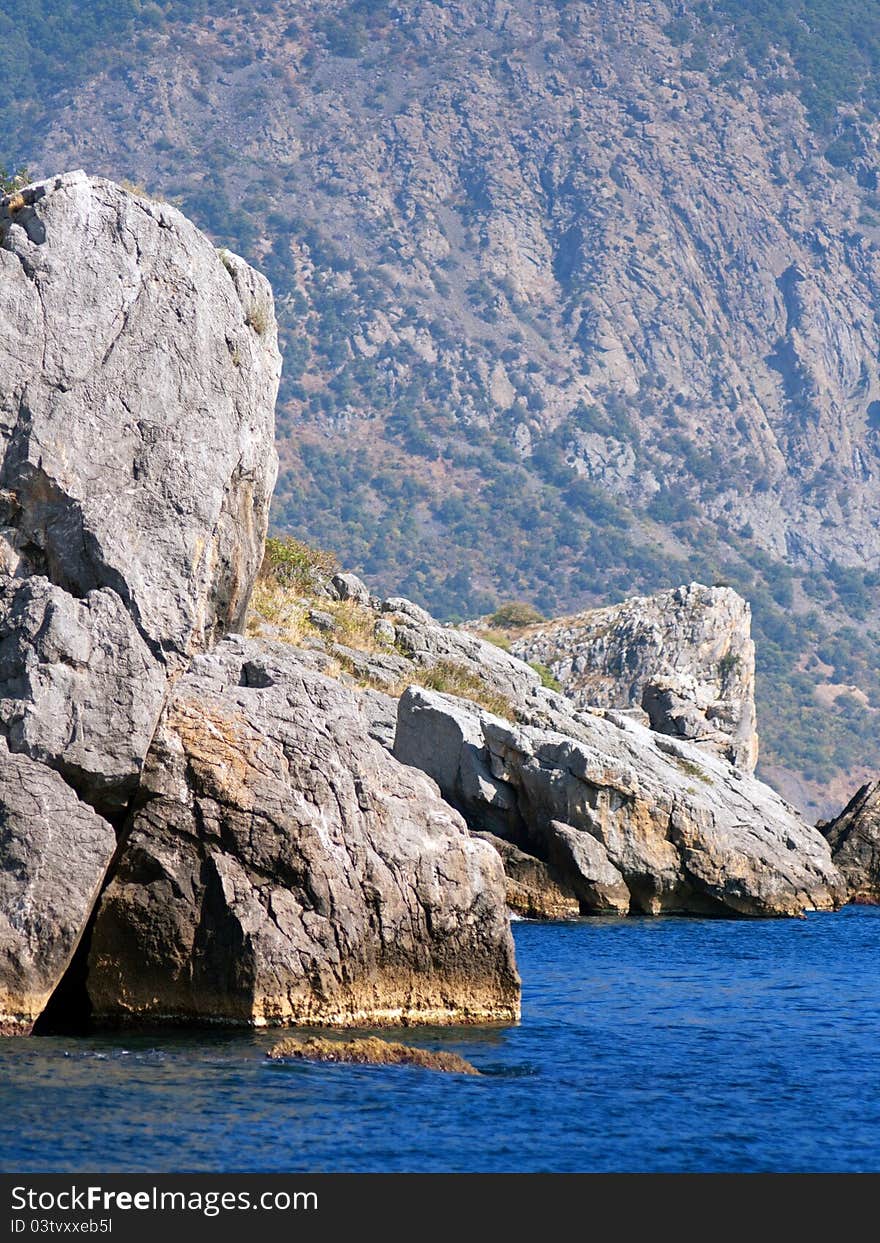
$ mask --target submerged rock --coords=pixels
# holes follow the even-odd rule
[[[474,829],[486,829],[549,861],[576,893],[583,911],[625,910],[626,895],[631,910],[653,915],[665,912],[758,915],[800,915],[804,910],[831,909],[845,901],[846,890],[824,839],[766,785],[695,746],[657,734],[619,713],[558,715],[558,730],[532,725],[513,725],[462,701],[411,686],[400,699],[394,756],[429,773]],[[546,713],[552,715],[552,698],[547,698]]]
[[[830,822],[820,823],[818,827],[829,843],[834,861],[846,880],[850,901],[873,905],[880,904],[880,782],[874,782],[861,787],[841,814]]]
[[[312,1037],[307,1039],[287,1038],[274,1045],[267,1053],[268,1058],[278,1060],[290,1058],[311,1061],[365,1065],[407,1065],[444,1072],[476,1075],[480,1073],[471,1063],[457,1054],[447,1051],[428,1050],[373,1037],[344,1041]]]
[[[11,754],[0,740],[0,1033],[29,1033],[71,962],[115,849],[116,841],[112,827],[78,798],[57,773],[23,755]]]
[[[95,1012],[102,1019],[353,1025],[509,1021],[519,1014],[519,985],[507,916],[502,863],[487,844],[471,839],[461,818],[438,797],[436,787],[421,774],[396,763],[372,737],[358,696],[299,663],[294,650],[231,637],[194,663],[170,696],[145,767],[141,802],[117,870],[99,906],[89,959],[88,988]]]

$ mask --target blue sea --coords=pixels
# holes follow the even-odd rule
[[[398,1039],[459,1051],[483,1072],[479,1079],[422,1070],[276,1063],[264,1055],[277,1034],[184,1032],[0,1040],[0,1169],[6,1172],[665,1171],[880,1171],[880,909],[852,908],[799,920],[595,919],[566,924],[515,923],[514,929],[523,984],[523,1019],[516,1027],[393,1032]]]

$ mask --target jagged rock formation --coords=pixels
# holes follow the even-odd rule
[[[273,443],[273,409],[280,368],[271,292],[266,281],[232,255],[221,255],[179,212],[77,171],[39,183],[0,201],[0,377],[0,564],[3,568],[0,596],[0,728],[11,748],[53,766],[95,806],[117,813],[132,794],[161,707],[166,677],[218,637],[241,623],[261,556],[276,465]]]
[[[0,739],[0,1035],[29,1032],[72,959],[117,843],[112,827],[85,804],[81,802],[58,774],[24,755],[11,754]]]
[[[269,285],[236,258],[224,264],[209,241],[178,213],[79,172],[56,177],[0,199],[0,597],[0,733],[3,775],[0,791],[0,917],[3,953],[0,978],[2,1020],[29,1027],[61,979],[85,928],[116,843],[114,831],[87,803],[119,823],[133,793],[161,710],[167,680],[188,658],[241,619],[261,557],[275,468],[273,408],[280,366]]]
[[[490,833],[476,831],[474,835],[482,840],[489,842],[501,857],[507,882],[506,897],[508,907],[515,913],[530,919],[548,920],[576,918],[580,913],[580,905],[572,887],[544,861],[520,849],[511,842]]]
[[[629,717],[613,712],[568,712],[555,696],[546,695],[545,715],[556,713],[556,728],[510,723],[456,699],[413,687],[400,699],[394,756],[427,772],[474,828],[485,829],[562,868],[585,912],[628,909],[649,914],[674,912],[794,915],[806,910],[835,908],[845,900],[846,891],[823,837],[766,786],[695,746],[652,732]]]
[[[543,686],[539,671],[480,635],[477,622],[462,630],[436,622],[426,611],[399,596],[382,602],[349,574],[343,598],[358,604],[332,612],[343,591],[319,573],[310,587],[314,599],[327,601],[320,623],[299,633],[300,657],[358,687],[371,734],[403,762],[429,774],[475,832],[501,845],[511,909],[530,917],[566,918],[574,914],[676,911],[788,914],[841,904],[846,890],[821,836],[775,793],[732,760],[752,761],[754,744],[754,649],[749,633],[749,607],[733,590],[694,585],[534,628],[513,645],[530,655],[552,660],[561,676],[583,675],[583,688],[565,696]],[[688,703],[671,718],[651,719],[633,704],[663,676]],[[487,737],[495,727],[518,739],[523,754],[514,760],[509,738],[497,755]],[[336,636],[357,622],[363,649],[342,648]],[[256,613],[249,621],[256,634],[273,629]],[[563,641],[576,646],[578,664],[559,653]],[[311,618],[315,612],[308,597],[296,601],[300,614]],[[621,711],[592,706],[592,685],[597,699],[622,705]],[[574,775],[568,771],[567,748],[572,748]]]
[[[750,609],[748,603],[732,589],[693,584],[535,626],[513,640],[511,650],[525,660],[538,661],[548,666],[565,691],[579,706],[643,709],[646,722],[657,731],[697,743],[720,754],[749,773],[756,767],[758,747],[755,704],[755,649],[750,634]]]
[[[398,764],[368,735],[357,697],[326,677],[306,669],[291,648],[231,638],[192,664],[168,702],[144,771],[141,799],[121,861],[100,905],[92,940],[87,986],[97,1017],[128,1019],[206,1019],[248,1023],[357,1024],[511,1020],[518,1016],[519,994],[500,860],[488,846],[469,837],[465,826],[424,776]]]
[[[237,640],[199,657],[242,623],[263,552],[269,498],[274,480],[273,409],[280,367],[271,292],[266,282],[232,254],[218,252],[178,211],[74,172],[0,199],[0,506],[0,1023],[26,1030],[41,1013],[81,941],[114,851],[114,866],[88,949],[89,985],[98,1017],[205,1019],[236,1022],[435,1022],[516,1018],[519,994],[499,859],[475,840],[427,779],[398,765],[367,734],[357,701],[290,651]]]
[[[848,885],[849,901],[874,905],[880,903],[880,783],[875,782],[861,787],[838,817],[829,822],[820,822],[818,827],[830,844],[834,861]]]

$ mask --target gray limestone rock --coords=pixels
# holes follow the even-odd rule
[[[466,815],[472,828],[517,840],[519,821],[515,792],[505,783],[496,779],[491,771],[483,730],[484,717],[474,704],[417,687],[409,687],[399,701],[393,755],[400,763],[419,769],[435,780],[445,799]]]
[[[177,209],[127,192],[111,182],[74,172],[26,188],[19,200],[0,200],[0,463],[0,489],[6,495],[7,523],[26,572],[42,574],[75,596],[106,587],[118,593],[153,653],[174,663],[240,625],[260,561],[276,467],[273,439],[274,402],[281,369],[269,284],[234,255],[218,251]]]
[[[750,636],[751,616],[749,604],[730,588],[694,584],[535,625],[512,642],[512,650],[524,660],[540,661],[549,667],[565,692],[579,706],[643,709],[653,729],[695,742],[751,772],[756,767],[758,747],[754,692],[755,666],[754,644]]]
[[[0,1034],[28,1033],[70,964],[117,843],[112,827],[76,796],[57,773],[25,756],[11,754],[0,740]]]
[[[371,599],[369,590],[359,577],[350,573],[338,573],[332,576],[332,585],[339,600],[349,600],[364,606],[369,606]]]
[[[519,988],[506,912],[503,869],[495,851],[474,839],[424,775],[397,764],[370,735],[359,696],[303,666],[286,647],[231,637],[193,663],[170,697],[144,771],[143,797],[117,870],[101,902],[92,940],[87,987],[99,1018],[209,1020],[247,1023],[358,1024],[511,1020],[519,1013]]]
[[[133,791],[160,710],[166,677],[182,670],[190,656],[241,623],[260,562],[274,478],[273,415],[280,366],[271,293],[266,281],[233,255],[221,253],[174,208],[131,194],[111,182],[73,172],[27,187],[20,195],[0,200],[0,569],[0,729],[10,746],[55,768],[100,811],[117,812]]]
[[[572,841],[563,828],[592,835],[605,851],[583,862],[584,877],[615,889],[614,874],[589,874],[606,860],[619,873],[630,895],[631,910],[652,914],[672,912],[796,915],[806,910],[835,908],[845,900],[846,890],[824,838],[768,787],[711,753],[653,732],[621,713],[557,715],[557,726],[511,724],[460,700],[411,686],[400,699],[394,754],[406,763],[422,766],[437,780],[443,794],[463,812],[472,828],[489,830],[545,858],[548,830],[572,852]],[[552,695],[544,703],[545,718],[553,716]]]
[[[861,787],[840,815],[830,822],[817,825],[829,843],[835,864],[843,875],[848,887],[850,901],[880,906],[880,783],[875,782]]]

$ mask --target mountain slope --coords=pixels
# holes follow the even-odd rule
[[[277,289],[285,353],[276,526],[328,544],[385,590],[402,590],[447,616],[480,613],[503,597],[528,596],[547,612],[567,611],[692,579],[729,582],[753,601],[765,772],[806,803],[835,775],[880,765],[880,744],[870,741],[880,700],[880,638],[870,624],[880,581],[880,375],[875,314],[880,279],[877,127],[863,105],[874,100],[877,33],[860,4],[537,3],[473,0],[456,4],[262,3],[258,17],[227,4],[132,5],[123,25],[102,31],[102,71],[47,69],[41,96],[17,101],[26,120],[5,156],[46,172],[77,164],[175,196],[218,239],[262,266]],[[838,67],[864,61],[861,99]]]

